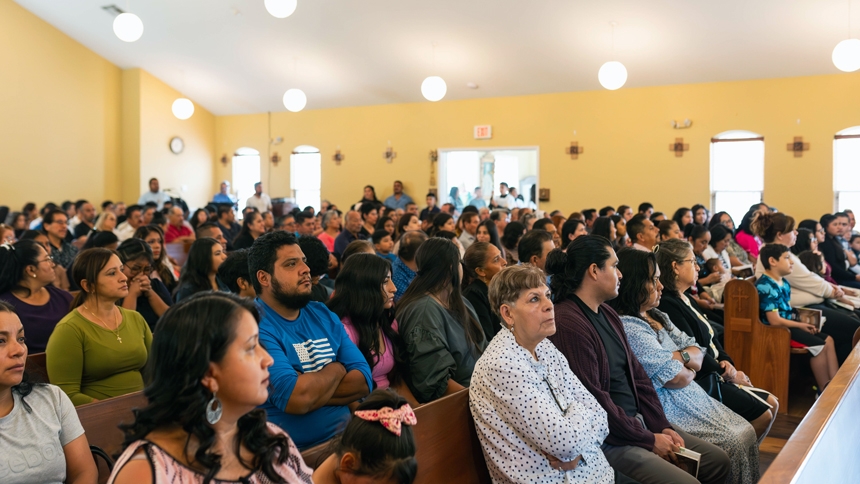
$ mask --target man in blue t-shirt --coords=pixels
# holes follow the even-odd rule
[[[248,254],[249,272],[258,297],[257,302],[261,312],[260,341],[274,359],[270,372],[269,398],[261,407],[266,410],[269,420],[287,431],[298,447],[304,449],[329,440],[344,429],[350,415],[347,405],[367,395],[372,388],[371,369],[361,353],[350,340],[341,322],[325,305],[311,301],[311,283],[310,270],[295,237],[287,232],[275,231],[256,239]]]

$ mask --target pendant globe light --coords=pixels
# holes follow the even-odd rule
[[[832,51],[832,61],[836,68],[844,72],[853,72],[860,69],[860,39],[851,38],[851,2],[849,0],[848,13],[848,38],[839,42]]]
[[[628,76],[626,68],[620,61],[609,61],[602,65],[598,72],[598,80],[602,87],[608,90],[616,90],[622,87],[626,82]],[[614,31],[616,23],[611,21],[612,31],[612,52],[614,56]]]
[[[136,42],[142,35],[144,28],[143,24],[140,18],[136,14],[126,12],[120,14],[114,19],[113,28],[115,35],[121,40],[127,42]]]
[[[441,77],[433,75],[424,79],[421,85],[421,92],[424,98],[432,102],[436,102],[444,98],[447,92],[447,84]],[[432,45],[433,49],[432,52],[433,70],[436,71],[435,49],[437,44],[433,41]]]
[[[283,97],[283,103],[287,110],[291,112],[299,112],[303,110],[307,103],[307,98],[305,94],[302,90],[296,88],[292,88],[287,90]]]
[[[297,7],[297,0],[264,0],[265,7],[269,14],[280,19],[288,17],[293,14]]]
[[[175,117],[181,120],[185,120],[189,118],[193,115],[194,111],[194,105],[189,99],[185,98],[178,98],[173,102],[172,107],[172,111]]]

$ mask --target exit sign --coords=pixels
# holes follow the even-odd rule
[[[492,139],[492,129],[491,125],[479,125],[474,127],[474,139]]]

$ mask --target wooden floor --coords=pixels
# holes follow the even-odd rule
[[[816,393],[813,387],[815,382],[808,364],[808,360],[795,356],[792,360],[789,392],[788,415],[782,414],[778,415],[771,430],[760,446],[760,464],[761,474],[765,472],[814,403]]]

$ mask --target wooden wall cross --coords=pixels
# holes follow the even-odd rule
[[[577,142],[571,142],[569,147],[565,149],[566,153],[570,155],[571,159],[578,159],[578,155],[583,154],[584,152],[584,147],[579,146]]]
[[[689,144],[685,144],[683,141],[683,138],[676,138],[674,143],[669,145],[669,150],[674,152],[676,157],[682,157],[684,152],[689,150]]]
[[[787,150],[793,152],[795,157],[802,157],[804,151],[808,151],[810,148],[810,143],[804,143],[802,137],[794,137],[793,143],[787,143]]]
[[[277,152],[273,152],[271,156],[271,162],[274,166],[278,166],[277,165],[282,159]]]
[[[345,157],[341,152],[338,148],[332,158],[336,163],[338,166],[345,158]]]
[[[386,160],[388,163],[392,163],[394,159],[397,155],[397,153],[393,151],[393,147],[389,146],[383,155]]]

